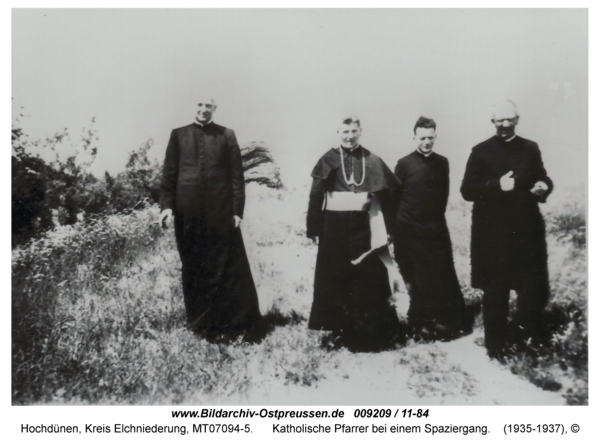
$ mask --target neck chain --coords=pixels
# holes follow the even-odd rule
[[[340,147],[340,153],[343,176],[345,182],[349,185],[354,185],[360,187],[364,183],[366,175],[366,164],[364,154],[364,150],[359,146],[361,148],[362,160],[362,178],[359,184],[355,181],[354,174],[353,161],[352,166],[351,176],[349,180],[347,178],[346,172],[345,170],[343,152],[343,148]],[[351,155],[351,151],[350,151],[348,155]]]

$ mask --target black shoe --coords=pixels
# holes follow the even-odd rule
[[[460,329],[455,327],[445,326],[441,324],[435,324],[433,328],[434,338],[439,341],[446,342],[454,340],[466,335],[471,332],[466,332]]]
[[[335,333],[336,332],[326,332],[321,338],[321,347],[329,351],[337,350],[341,349],[344,345],[341,336],[339,332]]]
[[[433,330],[430,330],[427,326],[423,326],[416,329],[414,329],[412,335],[413,340],[417,343],[424,343],[433,342],[434,338]]]
[[[488,349],[487,352],[488,357],[492,360],[496,360],[500,363],[504,365],[507,365],[506,353],[506,349],[502,348],[498,349]]]

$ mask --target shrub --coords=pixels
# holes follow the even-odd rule
[[[586,229],[584,211],[570,204],[560,210],[559,214],[549,215],[548,232],[548,241],[551,296],[545,314],[544,324],[545,328],[541,338],[526,338],[515,344],[509,357],[509,364],[513,372],[525,376],[535,384],[546,390],[561,390],[568,404],[588,404],[588,311]]]
[[[20,138],[23,134],[20,129],[12,129],[12,135],[13,153],[11,159],[12,176],[11,229],[13,246],[24,242],[36,235],[54,226],[51,209],[46,200],[47,192],[47,179],[49,167],[43,160],[28,153],[20,142]]]
[[[576,210],[572,213],[562,214],[554,217],[550,227],[549,232],[557,235],[558,239],[570,241],[576,248],[585,248],[586,244],[586,227],[585,214],[580,210]]]
[[[68,129],[42,140],[31,140],[21,128],[13,126],[11,133],[12,153],[12,246],[20,244],[55,226],[52,215],[55,210],[58,216],[58,222],[62,225],[72,224],[76,222],[89,185],[97,180],[86,170],[93,162],[97,153],[96,143],[98,139],[93,128],[94,118],[89,129],[83,128],[79,146],[70,146],[77,152],[63,160],[58,154],[55,148],[69,143],[70,139]],[[32,150],[55,154],[55,160],[45,161],[38,155],[33,155]]]
[[[279,169],[272,156],[267,146],[264,142],[252,142],[241,146],[241,155],[245,178],[246,183],[255,182],[259,184],[269,186],[267,187],[278,189],[283,186],[280,177]]]
[[[109,324],[91,322],[95,316],[93,296],[115,290],[113,284],[128,272],[128,267],[141,253],[151,254],[161,231],[151,220],[155,218],[156,209],[149,208],[143,211],[127,215],[102,218],[87,224],[79,223],[69,227],[62,227],[13,251],[12,285],[13,391],[13,399],[42,399],[47,401],[60,382],[81,370],[81,363],[78,358],[83,346],[89,346],[105,328],[113,328]],[[66,338],[74,328],[85,332],[86,341],[78,341],[73,350],[65,351]],[[88,300],[90,304],[79,313],[74,313],[71,307],[82,300]],[[82,324],[82,318],[87,320]]]

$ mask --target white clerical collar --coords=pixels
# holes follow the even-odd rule
[[[515,134],[510,138],[505,140],[505,142],[509,142],[516,138],[516,134]]]
[[[201,126],[201,127],[205,127],[203,126],[210,124],[212,121],[212,119],[205,123],[202,123],[198,121],[198,120],[197,118],[195,123]]]
[[[425,157],[429,157],[433,152],[433,151],[428,152],[430,153],[424,153],[417,148],[417,152]]]
[[[351,151],[351,152],[360,147],[360,144],[359,144],[354,147],[350,148],[349,147],[345,147],[342,145],[339,146],[345,150],[347,150]]]

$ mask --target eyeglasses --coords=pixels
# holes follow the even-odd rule
[[[518,118],[519,117],[515,117],[513,118],[497,119],[493,119],[493,121],[497,124],[504,124],[505,122],[510,124],[515,123],[517,122]]]

